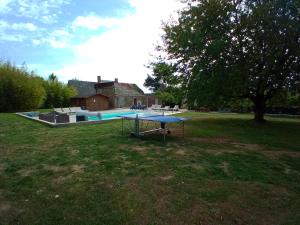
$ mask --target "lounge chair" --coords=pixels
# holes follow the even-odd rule
[[[82,107],[71,107],[68,109],[72,112],[75,112],[83,110],[80,108]]]
[[[169,111],[170,110],[170,106],[166,106],[160,109],[164,111]]]
[[[63,109],[61,108],[54,108],[53,111],[54,111],[61,114],[61,113],[65,113]]]
[[[155,110],[161,110],[162,109],[161,105],[156,105],[156,107],[152,109]]]
[[[149,108],[152,110],[155,108],[156,108],[156,104],[154,104]]]
[[[138,102],[137,109],[140,110],[144,110],[145,108],[144,109],[144,105],[141,104],[139,103]]]
[[[172,109],[171,107],[171,111],[179,111],[179,105],[175,105]]]
[[[133,105],[129,108],[132,110],[138,109],[137,108],[137,106],[135,105]]]
[[[70,108],[62,108],[62,109],[64,113],[68,113],[71,112]]]

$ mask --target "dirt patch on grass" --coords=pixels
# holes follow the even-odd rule
[[[31,168],[24,168],[22,169],[17,171],[17,173],[24,177],[28,176],[32,176],[36,170]]]
[[[80,150],[75,149],[71,149],[70,152],[71,156],[75,156],[78,155],[79,151]]]
[[[183,156],[184,155],[186,155],[186,151],[182,149],[175,151],[175,154]]]
[[[56,185],[60,185],[63,184],[68,180],[72,178],[72,174],[70,174],[66,176],[59,176],[52,179],[52,184]]]
[[[262,150],[264,147],[260,145],[256,144],[249,144],[243,143],[233,142],[232,145],[233,143],[234,147],[243,149],[247,150],[251,150],[255,151]]]
[[[100,165],[101,164],[100,161],[96,160],[94,160],[90,163],[93,165]]]
[[[159,178],[163,181],[167,181],[170,180],[175,176],[171,175],[165,175],[167,176],[162,176]]]
[[[148,152],[148,148],[147,147],[139,146],[133,146],[135,147],[131,148],[132,150],[142,154],[146,154]]]
[[[210,154],[217,155],[215,156],[220,155],[226,153],[232,154],[237,153],[241,153],[241,151],[239,150],[223,149],[222,148],[218,149],[205,149],[205,152]]]
[[[127,161],[123,161],[123,164],[125,167],[130,166],[134,163],[133,162],[126,160]]]
[[[192,168],[199,171],[205,171],[205,167],[204,166],[200,164],[194,164],[196,163],[192,164]]]
[[[45,164],[44,169],[55,173],[62,172],[64,172],[68,170],[68,167],[66,166],[60,166],[50,165],[46,165]]]
[[[157,159],[153,157],[152,157],[147,157],[145,158],[149,161],[153,161]]]
[[[125,144],[121,144],[117,146],[119,147],[118,148],[122,150],[127,149],[128,149],[129,146]]]
[[[272,159],[278,159],[278,158],[287,156],[290,157],[300,158],[300,152],[288,151],[284,151],[280,150],[282,151],[261,151],[261,153],[262,153],[266,156]]]
[[[72,172],[67,175],[63,176],[57,176],[52,179],[52,183],[55,185],[59,185],[64,183],[68,180],[72,178],[75,174],[80,174],[84,173],[84,170],[85,166],[83,165],[78,165],[77,164],[70,166],[69,170]],[[63,170],[55,168],[54,171],[59,172],[63,171],[67,171],[68,170],[64,168]],[[51,166],[51,168],[53,172],[53,168]]]
[[[12,207],[11,203],[6,201],[0,201],[0,215],[9,211]]]
[[[84,172],[84,170],[85,166],[83,165],[72,165],[71,168],[72,173],[79,174]]]

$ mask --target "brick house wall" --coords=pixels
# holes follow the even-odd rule
[[[109,104],[108,97],[98,94],[96,94],[96,95],[88,97],[86,100],[86,109],[91,110],[89,111],[94,111],[105,110],[109,109]]]
[[[96,89],[96,92],[104,95],[108,97],[109,97],[109,108],[115,108],[115,92],[114,87],[112,84],[111,86],[107,86],[99,88]]]
[[[71,106],[81,107],[83,109],[87,108],[86,107],[86,98],[71,98]]]
[[[109,97],[109,107],[112,108],[128,108],[132,106],[135,102],[140,104],[145,105],[147,101],[147,99],[142,90],[138,88],[135,84],[122,83],[116,82],[106,82],[104,83],[99,83],[95,85],[96,89],[96,92],[104,95]]]

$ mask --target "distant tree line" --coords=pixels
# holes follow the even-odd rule
[[[1,61],[0,64],[0,112],[9,112],[30,110],[34,110],[38,108],[49,108],[58,107],[69,106],[69,102],[71,97],[76,95],[76,91],[72,88],[63,83],[58,81],[57,77],[53,73],[49,76],[48,80],[46,80],[36,74],[32,71],[28,71],[26,67],[18,67],[10,63],[11,62]]]

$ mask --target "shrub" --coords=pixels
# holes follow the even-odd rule
[[[28,72],[26,68],[22,67],[22,68],[17,67],[9,62],[0,62],[0,112],[34,110],[40,107],[44,101],[45,95],[45,90],[43,86],[43,79],[35,75],[34,72]]]
[[[76,95],[76,91],[74,88],[70,87],[69,86],[58,81],[57,77],[53,74],[51,74],[48,79],[49,80],[44,81],[44,87],[46,91],[46,99],[44,103],[43,107],[48,108],[69,106],[70,102],[70,98]]]

